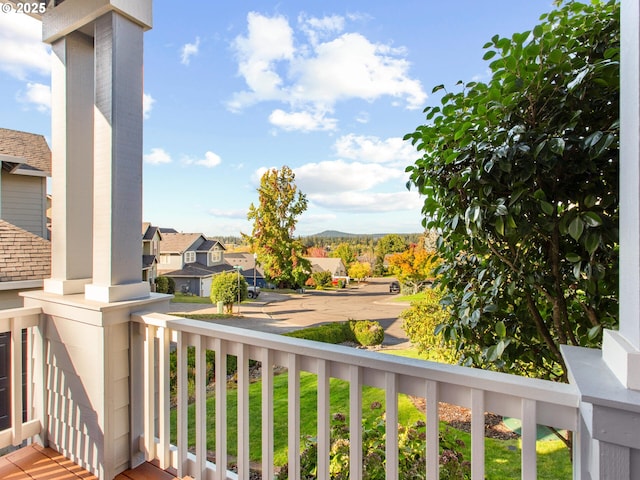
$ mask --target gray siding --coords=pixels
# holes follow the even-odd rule
[[[3,172],[0,187],[0,218],[12,224],[43,238],[47,238],[46,223],[46,179],[42,177],[16,175]]]

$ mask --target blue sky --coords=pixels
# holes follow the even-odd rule
[[[423,108],[439,100],[429,92],[436,84],[488,79],[488,64],[482,60],[482,45],[496,33],[505,36],[533,28],[542,13],[552,10],[552,0],[401,0],[394,2],[348,0],[246,1],[234,2],[154,0],[154,27],[145,36],[144,221],[185,232],[202,232],[209,236],[249,234],[252,226],[245,218],[250,204],[257,203],[257,185],[265,169],[288,165],[296,173],[296,184],[309,200],[309,208],[299,219],[297,235],[309,235],[329,229],[352,233],[421,232],[421,201],[415,192],[407,190],[405,168],[417,158],[417,152],[401,138],[424,122]],[[40,43],[40,27],[37,21],[15,14],[0,13],[0,126],[43,134],[50,140],[50,51]]]

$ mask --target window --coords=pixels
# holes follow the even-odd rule
[[[160,255],[159,259],[161,264],[170,264],[171,262],[171,256],[169,255]]]
[[[221,258],[221,253],[219,250],[215,250],[210,252],[210,260],[212,263],[215,262],[220,262],[222,257]]]
[[[196,260],[196,253],[193,251],[186,251],[184,255],[184,259],[185,263],[194,263]]]

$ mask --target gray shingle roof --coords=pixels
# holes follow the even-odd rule
[[[51,247],[49,241],[22,229],[4,220],[0,220],[0,282],[8,282],[44,279],[50,277],[51,267]]]
[[[7,161],[14,163],[23,163],[33,169],[51,174],[51,152],[44,136],[36,134],[8,129],[4,128],[0,128],[0,155],[5,155],[13,158]]]

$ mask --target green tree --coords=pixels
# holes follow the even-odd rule
[[[427,123],[406,136],[423,156],[407,168],[413,185],[424,195],[424,225],[443,232],[438,244],[442,260],[441,281],[448,293],[443,300],[452,313],[441,328],[446,338],[456,341],[467,365],[490,366],[512,372],[566,380],[566,370],[558,344],[593,346],[600,344],[602,327],[611,328],[617,324],[618,230],[619,3],[594,1],[590,6],[571,1],[541,17],[541,22],[532,31],[514,34],[511,38],[494,37],[485,46],[492,76],[488,83],[467,82],[456,94],[438,86],[433,91],[443,90],[441,105],[425,108]]]
[[[330,254],[330,257],[335,258],[340,258],[347,269],[356,259],[356,253],[353,246],[349,243],[343,242],[338,245]]]
[[[375,248],[375,260],[374,273],[377,275],[382,275],[386,273],[384,264],[385,256],[388,254],[398,253],[403,251],[408,247],[405,241],[399,234],[390,234],[381,238],[378,241]]]
[[[253,221],[253,230],[251,236],[243,235],[244,239],[250,243],[253,252],[257,253],[258,263],[262,266],[267,281],[275,284],[282,288],[297,288],[303,286],[311,269],[309,261],[303,258],[304,246],[301,241],[293,238],[297,219],[307,208],[307,197],[296,188],[294,171],[284,165],[280,170],[272,169],[263,174],[258,191],[259,200],[258,207],[251,203],[247,218]]]
[[[248,285],[244,277],[235,272],[226,272],[215,275],[212,281],[210,297],[213,304],[221,301],[225,305],[227,313],[232,313],[234,304],[240,297],[240,301],[246,300],[248,296]]]

